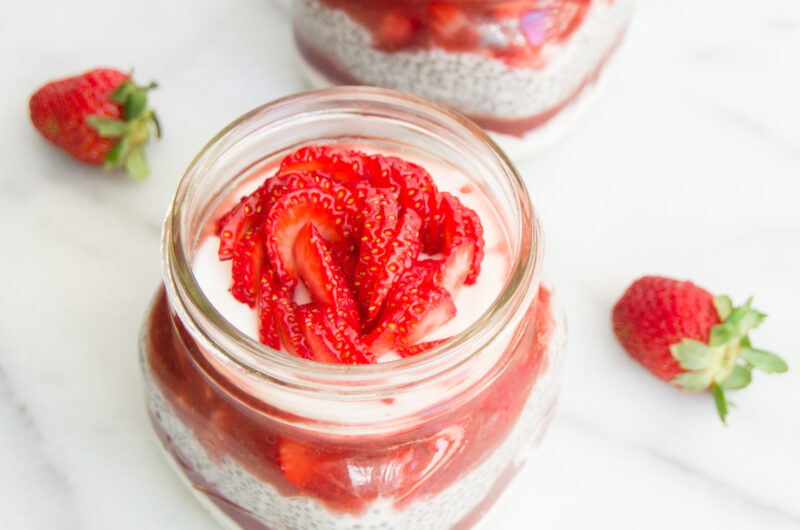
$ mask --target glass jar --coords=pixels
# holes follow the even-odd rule
[[[633,0],[379,0],[292,0],[292,14],[295,38],[304,71],[312,86],[367,84],[413,93],[454,107],[490,132],[509,154],[524,154],[543,148],[571,127],[587,105],[606,65],[621,41],[632,12]]]
[[[375,88],[346,87],[294,95],[253,110],[226,128],[201,151],[182,178],[166,219],[163,236],[164,284],[150,309],[141,334],[141,356],[150,418],[169,458],[197,496],[219,516],[244,528],[413,528],[417,529],[468,528],[479,520],[511,480],[551,420],[563,358],[563,322],[548,288],[541,285],[542,232],[522,181],[510,162],[476,126],[454,113],[413,96]],[[209,223],[238,186],[302,145],[345,142],[400,152],[460,168],[497,209],[512,251],[510,273],[500,295],[477,321],[450,341],[418,355],[384,363],[347,366],[314,362],[271,349],[238,330],[211,305],[192,272],[192,262],[199,242],[208,232]]]

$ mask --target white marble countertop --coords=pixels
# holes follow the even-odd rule
[[[520,165],[545,224],[547,239],[546,267],[566,306],[569,324],[568,362],[558,413],[529,472],[490,517],[489,529],[670,528],[800,528],[800,310],[800,98],[800,4],[795,0],[744,1],[642,0],[607,91],[577,130],[552,150]],[[213,529],[214,523],[168,469],[149,430],[137,361],[137,336],[145,308],[159,281],[159,232],[163,214],[184,168],[207,140],[233,118],[266,101],[304,88],[290,53],[290,30],[281,9],[267,0],[84,2],[4,2],[0,8],[2,63],[0,113],[0,227],[3,243],[0,275],[0,529]],[[760,346],[781,353],[791,365],[788,375],[757,375],[752,387],[738,394],[726,428],[717,421],[710,396],[685,395],[651,377],[618,348],[608,323],[611,306],[630,281],[648,272],[688,279],[740,301],[752,294],[770,319],[753,337]],[[105,64],[135,68],[139,80],[158,79],[162,87],[151,96],[165,127],[165,138],[148,151],[154,174],[145,183],[80,166],[39,138],[27,117],[27,98],[43,81]]]

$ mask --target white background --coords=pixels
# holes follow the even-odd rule
[[[576,131],[551,150],[520,165],[547,233],[546,269],[567,307],[570,349],[557,416],[529,472],[493,514],[487,527],[504,529],[663,528],[800,528],[800,274],[800,3],[796,1],[642,0],[606,92]],[[137,362],[137,335],[146,305],[159,283],[159,234],[162,217],[183,170],[205,142],[232,119],[263,102],[304,88],[292,57],[290,29],[282,9],[265,0],[197,0],[96,2],[4,2],[0,8],[0,333],[0,529],[213,529],[214,524],[165,464],[149,431]],[[716,293],[730,293],[738,302],[755,293],[756,306],[771,316],[752,336],[756,345],[782,354],[791,366],[786,376],[757,375],[751,387],[732,396],[737,405],[724,428],[717,419],[709,395],[685,395],[651,377],[618,348],[609,325],[610,307],[631,281],[647,272],[690,279]],[[153,176],[146,183],[80,166],[42,140],[28,122],[27,99],[45,81],[102,65],[134,67],[141,83],[156,78],[162,87],[151,95],[165,128],[165,138],[149,150]]]

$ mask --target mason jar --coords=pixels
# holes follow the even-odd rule
[[[368,87],[340,87],[290,96],[255,109],[226,127],[197,155],[180,182],[163,227],[163,281],[143,325],[140,348],[148,412],[168,459],[195,495],[221,519],[239,528],[302,529],[468,528],[474,525],[507,487],[544,432],[553,414],[564,353],[564,323],[551,289],[540,281],[543,257],[542,229],[522,180],[508,159],[478,127],[454,112],[409,95]],[[200,287],[194,268],[197,250],[224,207],[244,184],[266,177],[282,157],[302,146],[322,143],[355,145],[455,168],[471,180],[471,192],[483,195],[498,213],[499,231],[508,242],[510,262],[498,296],[487,302],[488,309],[452,339],[419,355],[374,364],[342,365],[317,362],[271,349],[233,325]]]
[[[306,77],[313,86],[362,84],[380,86],[412,93],[452,106],[489,131],[510,155],[523,155],[540,150],[569,130],[589,105],[624,34],[632,12],[632,0],[374,0],[290,0],[295,41]]]

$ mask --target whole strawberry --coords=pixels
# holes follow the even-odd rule
[[[647,276],[635,281],[626,291],[613,308],[612,321],[615,334],[626,351],[653,374],[687,391],[711,390],[721,419],[725,421],[728,409],[725,391],[745,388],[751,381],[752,368],[757,368],[767,373],[781,373],[787,370],[787,364],[777,355],[752,348],[747,334],[762,322],[766,316],[751,307],[751,298],[743,306],[734,307],[729,296],[715,296],[690,282],[661,277]]]
[[[103,165],[108,169],[123,167],[136,178],[145,178],[149,172],[143,150],[149,139],[151,123],[155,125],[156,133],[160,137],[160,128],[155,115],[147,105],[147,92],[156,87],[155,83],[142,87],[135,85],[128,74],[113,69],[99,68],[76,76],[48,83],[35,92],[29,102],[30,116],[34,125],[46,139],[70,153],[73,157],[85,163]]]

